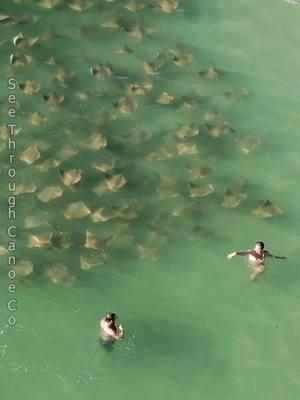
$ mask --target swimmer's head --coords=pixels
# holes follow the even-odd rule
[[[115,322],[115,321],[117,317],[115,313],[110,313],[106,314],[105,320],[108,322]]]
[[[256,246],[261,247],[259,248],[264,249],[264,242],[260,241],[257,241],[256,244]]]

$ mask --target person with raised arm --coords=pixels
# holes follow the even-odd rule
[[[100,320],[99,327],[99,333],[100,339],[104,347],[107,351],[111,351],[113,348],[115,342],[124,338],[124,330],[122,326],[123,325],[119,325],[117,329],[116,325],[117,315],[114,313],[108,313],[107,315]]]
[[[268,257],[278,259],[286,259],[286,257],[272,255],[269,251],[264,249],[264,242],[260,241],[257,241],[254,248],[246,251],[236,251],[229,254],[227,256],[228,259],[232,259],[236,256],[248,256],[249,266],[252,271],[250,278],[254,280],[260,275],[264,273],[266,269],[265,258]]]

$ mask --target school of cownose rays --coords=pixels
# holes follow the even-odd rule
[[[247,199],[249,183],[242,180],[230,182],[226,187],[218,187],[215,182],[216,173],[214,147],[218,140],[225,147],[224,139],[232,138],[230,146],[242,157],[247,157],[262,147],[263,142],[257,134],[240,135],[237,127],[232,127],[223,110],[211,105],[218,83],[230,85],[230,72],[211,66],[203,66],[196,53],[183,43],[172,43],[172,37],[163,36],[156,27],[143,26],[142,20],[151,13],[172,26],[172,14],[184,18],[183,9],[185,3],[175,0],[141,1],[38,0],[41,13],[30,13],[29,0],[13,0],[21,11],[15,15],[0,15],[0,25],[3,39],[0,43],[1,48],[10,51],[8,62],[0,67],[18,80],[16,111],[22,110],[22,116],[15,131],[19,174],[16,191],[20,207],[24,207],[25,217],[21,224],[27,235],[27,246],[33,252],[40,248],[51,252],[51,257],[43,253],[44,265],[38,267],[34,262],[20,257],[15,268],[17,275],[23,277],[41,273],[55,284],[71,285],[75,282],[78,269],[63,262],[62,252],[68,251],[76,255],[79,268],[85,271],[100,265],[109,265],[112,253],[118,252],[154,262],[159,259],[163,246],[167,245],[180,229],[184,217],[190,221],[189,239],[206,240],[214,235],[213,230],[200,222],[205,209],[205,197],[211,196],[220,207],[235,208]],[[74,37],[80,46],[111,40],[111,53],[85,52],[69,62],[64,49],[74,45]],[[251,212],[255,218],[270,218],[284,211],[268,199],[263,199]],[[247,88],[232,86],[221,94],[229,102],[242,104],[251,94]],[[76,18],[71,34],[52,30],[50,22],[60,16],[61,10],[72,19]],[[155,118],[165,119],[173,120],[173,127],[163,132],[156,128]],[[5,125],[0,130],[0,151],[4,154],[9,131]],[[141,57],[144,42],[148,47],[152,39],[152,58],[146,60]],[[152,129],[140,119],[145,113],[155,116]],[[180,91],[175,84],[168,84],[169,76],[175,76],[178,82],[187,82]],[[80,22],[80,14],[85,22],[87,12],[91,17],[91,26]],[[9,105],[3,100],[0,110],[5,114]],[[43,79],[38,79],[37,66],[44,72]],[[0,254],[6,254],[5,245],[0,245]],[[29,31],[29,26],[34,35],[22,33]],[[169,46],[160,45],[167,42],[171,42]],[[134,66],[129,71],[128,62]]]

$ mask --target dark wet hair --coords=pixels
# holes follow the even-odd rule
[[[260,245],[263,250],[264,248],[264,242],[260,241],[258,241],[255,243]]]
[[[116,318],[116,314],[114,313],[110,313],[106,314],[105,320],[106,319],[108,321],[115,320]]]

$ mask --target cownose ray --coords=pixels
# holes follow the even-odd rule
[[[3,125],[1,126],[0,127],[0,138],[6,141],[11,135],[11,128],[7,125]],[[21,132],[22,128],[18,127],[20,128],[15,127],[13,133],[14,131],[14,136],[16,136]]]
[[[111,244],[114,250],[115,249],[121,249],[126,251],[127,252],[129,251],[127,250],[133,248],[133,247],[135,243],[135,237],[132,233],[128,232],[124,232],[124,233],[116,235],[114,237]]]
[[[262,142],[260,138],[258,136],[254,135],[249,135],[241,139],[236,143],[238,143],[238,147],[241,152],[247,155],[251,154],[253,152],[261,146]]]
[[[200,211],[198,205],[193,203],[190,203],[186,204],[178,204],[173,207],[171,213],[173,217],[180,217],[184,215],[185,216],[190,216],[194,214],[200,214]]]
[[[93,1],[85,0],[75,0],[71,1],[68,1],[67,3],[69,7],[75,11],[82,12],[80,11],[84,11],[92,7],[94,3]]]
[[[96,250],[100,250],[105,248],[108,244],[112,237],[106,238],[101,238],[95,235],[88,230],[86,232],[86,240],[84,246],[87,248],[91,248]]]
[[[44,226],[49,225],[48,221],[49,217],[49,213],[47,212],[40,212],[32,215],[26,216],[24,220],[24,226],[26,229],[30,229]]]
[[[190,125],[183,125],[179,124],[176,132],[176,136],[182,139],[186,138],[187,137],[191,137],[195,136],[199,134],[199,129],[195,124],[191,123]]]
[[[127,182],[126,178],[122,175],[120,174],[116,174],[118,175],[110,175],[112,176],[106,175],[105,178],[105,182],[109,190],[114,192],[119,190],[124,186],[125,186]]]
[[[153,134],[150,132],[146,130],[142,129],[139,129],[134,131],[127,136],[126,137],[126,143],[129,143],[134,145],[138,145],[143,143],[149,140],[153,137]]]
[[[20,153],[19,158],[20,159],[24,162],[30,165],[31,164],[35,163],[40,157],[40,153],[38,148],[34,145],[32,145],[30,146],[22,152]]]
[[[133,200],[129,202],[124,202],[121,204],[117,206],[112,206],[112,210],[113,210],[115,216],[121,218],[128,220],[132,220],[138,218],[139,212],[143,207],[135,200]]]
[[[61,161],[54,159],[48,159],[46,160],[40,164],[36,164],[35,167],[37,169],[42,172],[47,172],[50,170],[55,168],[61,164]]]
[[[160,69],[162,65],[159,63],[149,61],[145,61],[143,64],[143,68],[146,73],[150,75],[157,75],[159,70]]]
[[[17,183],[16,185],[16,189],[14,193],[16,195],[28,193],[33,193],[35,192],[37,188],[35,184],[34,183],[30,181],[30,182]]]
[[[211,110],[206,112],[205,112],[203,116],[205,121],[213,121],[217,119],[221,116],[221,112],[217,110]]]
[[[131,226],[130,222],[121,220],[118,220],[113,223],[111,227],[113,232],[113,237],[111,243],[111,244],[114,249],[117,248],[123,248],[127,246],[127,249],[133,245],[135,240],[135,236],[133,232],[131,232]]]
[[[80,268],[83,270],[89,270],[94,267],[98,265],[105,265],[107,262],[105,253],[102,251],[100,252],[90,252],[86,254],[85,253],[80,255]]]
[[[76,93],[76,95],[79,99],[83,101],[87,101],[94,97],[94,96],[93,92],[92,92],[88,90],[83,90],[85,91],[80,91]]]
[[[170,232],[174,230],[174,219],[171,214],[169,209],[167,212],[158,212],[154,214],[151,220],[151,227],[159,229],[160,228],[163,226],[164,228],[170,230]]]
[[[54,235],[52,241],[53,247],[55,247],[61,249],[66,249],[70,247],[73,243],[72,242],[71,233],[69,232],[59,232],[59,233]]]
[[[68,206],[64,213],[65,218],[70,220],[75,219],[83,218],[84,217],[91,214],[91,210],[86,206],[84,202],[80,201],[69,204]]]
[[[37,37],[25,38],[22,33],[19,33],[18,35],[13,38],[13,43],[15,47],[24,48],[29,48],[31,47],[38,42],[39,38],[40,37]]]
[[[47,30],[43,32],[40,37],[41,40],[46,41],[57,39],[62,39],[65,37],[62,34],[52,30]],[[56,59],[52,56],[48,59],[53,58],[54,60]],[[56,63],[55,61],[53,64],[49,63],[52,65],[55,65]]]
[[[145,8],[146,4],[139,1],[130,0],[123,3],[120,5],[125,8],[129,11],[132,12],[136,12],[141,10]]]
[[[146,73],[150,75],[156,75],[159,73],[159,69],[165,65],[169,60],[168,55],[167,55],[163,53],[158,53],[154,61],[144,61],[143,64],[143,68]]]
[[[200,166],[192,165],[188,165],[186,166],[190,175],[192,181],[200,179],[206,177],[212,173],[212,168],[206,165]]]
[[[157,245],[161,245],[166,243],[170,233],[170,231],[169,227],[156,227],[149,225],[149,231],[147,237],[147,244],[148,242],[151,246],[152,243],[156,243]]]
[[[53,56],[51,56],[47,58],[44,60],[44,63],[52,66],[56,65],[57,62],[55,57]]]
[[[32,13],[26,13],[24,14],[18,18],[17,18],[16,22],[17,24],[26,25],[32,25],[34,24],[42,18],[42,15],[36,15]],[[14,0],[16,4],[16,2],[19,0]]]
[[[196,224],[192,229],[191,235],[191,239],[194,240],[201,240],[210,238],[212,236],[212,232],[211,229],[204,227],[198,224]]]
[[[178,197],[180,194],[180,192],[176,178],[172,176],[160,176],[160,180],[156,190],[159,194],[161,198],[170,197]]]
[[[35,140],[34,143],[38,148],[38,149],[42,151],[46,151],[53,146],[53,143],[47,142],[49,141],[41,140]]]
[[[32,60],[32,58],[31,56],[27,54],[14,53],[10,55],[10,64],[19,69],[20,68],[24,68],[31,64]]]
[[[240,193],[236,193],[233,191],[227,188],[222,205],[223,207],[228,208],[234,208],[238,206],[241,203],[242,199],[243,201],[246,197],[247,196]]]
[[[0,255],[4,255],[8,253],[8,250],[6,245],[0,244]]]
[[[283,213],[283,210],[279,207],[273,204],[271,201],[267,200],[267,201],[262,202],[259,206],[252,211],[252,213],[255,217],[260,218],[269,218],[275,215],[278,215]]]
[[[177,142],[176,145],[177,150],[178,154],[182,156],[187,155],[194,155],[199,153],[196,143],[192,142]]]
[[[65,265],[61,263],[56,263],[49,265],[45,266],[44,273],[45,277],[50,279],[52,283],[56,284],[60,284],[69,285],[73,284],[75,280],[76,279],[74,275],[72,275],[68,267]]]
[[[93,166],[95,169],[104,173],[110,173],[112,172],[114,168],[116,163],[115,159],[110,159],[100,162],[102,161],[93,164]]]
[[[111,192],[108,187],[104,180],[101,182],[93,187],[93,192],[96,193],[97,196],[101,197],[106,194]]]
[[[31,235],[29,235],[28,242],[28,247],[33,248],[40,248],[44,247],[48,248],[52,246],[52,241],[53,233],[51,232],[46,232],[46,233]]]
[[[141,260],[147,260],[155,262],[158,261],[158,250],[155,248],[147,246],[139,245],[138,244],[137,249],[138,255]]]
[[[158,6],[160,10],[166,13],[170,13],[175,11],[178,8],[179,2],[178,0],[159,0],[158,2]]]
[[[141,82],[139,83],[137,82],[129,84],[126,90],[129,95],[136,95],[141,96],[146,94],[152,90],[153,89],[153,85],[151,82],[147,82]]]
[[[240,87],[224,93],[226,96],[236,101],[240,101],[243,100],[249,96],[249,91],[247,88],[243,87]]]
[[[24,277],[29,275],[33,273],[34,269],[34,265],[30,261],[26,260],[18,260],[14,266],[13,268],[16,274],[16,276],[20,277]]]
[[[67,145],[61,149],[56,155],[56,158],[61,161],[66,161],[78,154],[79,150],[69,145]]]
[[[124,27],[124,30],[132,37],[139,40],[143,38],[144,38],[145,35],[147,35],[151,34],[155,32],[155,29],[147,28],[144,27],[138,24],[138,25],[131,27]]]
[[[112,230],[114,233],[114,237],[117,236],[125,234],[129,234],[131,231],[131,226],[130,222],[124,221],[121,220],[116,222],[111,226]]]
[[[210,184],[209,184],[205,186],[199,186],[191,182],[190,185],[190,189],[189,191],[190,197],[204,197],[214,192],[215,190],[214,185]]]
[[[124,114],[129,114],[135,111],[138,105],[136,100],[132,100],[128,98],[124,97],[117,101],[112,103],[115,108],[120,112]]]
[[[97,133],[93,134],[89,137],[86,140],[83,144],[87,147],[92,149],[97,150],[104,148],[107,146],[107,138],[101,133]]]
[[[222,69],[212,68],[211,66],[211,68],[199,72],[199,76],[203,79],[208,80],[216,80],[218,79],[225,74],[225,71],[221,70]]]
[[[58,5],[61,1],[62,0],[40,0],[38,3],[39,6],[44,8],[51,9]]]
[[[235,132],[233,128],[230,126],[228,122],[224,122],[224,123],[216,125],[213,126],[213,125],[206,124],[207,127],[211,136],[215,137],[219,137],[229,133],[231,133]]]
[[[8,15],[0,15],[0,21],[1,25],[10,27],[16,25],[32,25],[36,23],[42,16],[43,15],[36,15],[32,13],[26,13],[22,15],[17,17],[12,17]],[[14,0],[14,3],[19,4],[23,3],[25,1],[23,0]]]
[[[182,68],[186,67],[191,64],[191,63],[193,60],[193,55],[190,53],[185,53],[181,55],[173,55],[172,57],[172,61],[178,66]]]
[[[100,222],[105,222],[117,217],[116,216],[115,212],[112,208],[108,207],[103,207],[96,210],[90,215],[90,216],[93,222],[97,223]]]
[[[5,100],[0,103],[0,111],[7,113],[8,113],[9,109],[11,109],[12,107],[11,102],[10,104],[8,96]],[[13,107],[15,110],[19,110],[21,107],[21,103],[16,98],[13,104]],[[15,127],[14,132],[15,135],[17,130],[18,131],[20,132],[23,129],[19,127],[20,128]],[[8,133],[10,133],[10,128],[6,125],[1,125],[5,127],[6,127]]]
[[[156,100],[157,103],[167,105],[172,103],[175,97],[171,95],[164,91],[164,92],[161,93]]]
[[[95,125],[103,126],[110,123],[110,122],[116,120],[114,119],[118,118],[117,114],[114,112],[109,111],[105,110],[100,110],[102,111],[97,110],[96,114],[93,115],[93,121]],[[88,121],[90,121],[90,117],[89,116]]]
[[[104,63],[104,64],[101,63],[96,66],[89,69],[92,76],[99,80],[104,80],[108,78],[112,75],[113,69],[112,65],[108,63]]]
[[[38,92],[41,88],[41,84],[40,82],[32,81],[27,80],[27,81],[19,83],[19,87],[22,92],[29,95],[32,95]]]
[[[177,66],[182,67],[180,68],[186,67],[191,64],[194,58],[193,54],[191,53],[186,52],[178,46],[173,47],[169,48],[169,52],[171,55],[171,59]]]
[[[29,114],[28,120],[29,124],[34,126],[38,126],[47,121],[47,117],[42,114],[43,113],[38,112],[34,112],[34,113]]]
[[[1,14],[0,17],[0,23],[5,26],[12,26],[16,24],[17,24],[18,20],[8,15]]]
[[[124,44],[124,45],[121,46],[114,50],[114,52],[121,54],[129,54],[133,53],[133,50],[128,46]]]
[[[74,77],[75,73],[75,71],[71,71],[63,67],[60,67],[59,69],[55,71],[54,76],[54,78],[58,81],[64,86],[66,86],[66,82]]]
[[[115,19],[117,20],[113,20],[105,22],[101,24],[101,27],[105,28],[114,29],[120,29],[122,26],[122,24],[119,19]]]
[[[36,194],[38,198],[39,198],[41,202],[49,202],[63,195],[63,189],[59,186],[50,186],[41,191]]]
[[[42,96],[44,100],[51,108],[55,108],[63,103],[64,99],[65,99],[64,95],[56,93],[57,92],[51,92],[47,94],[45,94]]]
[[[75,35],[80,38],[89,36],[90,35],[100,34],[99,33],[99,28],[95,26],[89,25],[88,26],[84,25],[86,26],[81,26],[77,28],[75,28]]]
[[[73,169],[65,171],[64,171],[61,169],[59,169],[59,174],[60,178],[66,187],[67,186],[71,186],[76,184],[79,183],[82,177],[82,171],[79,169]]]
[[[174,157],[174,153],[164,147],[161,147],[156,151],[149,154],[147,158],[149,162],[150,161],[159,161],[166,160],[170,158]]]

